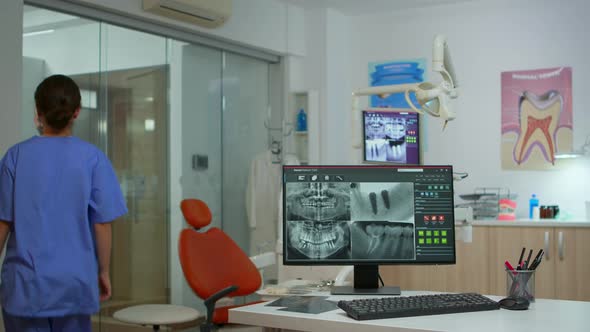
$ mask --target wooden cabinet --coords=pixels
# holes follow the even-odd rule
[[[535,296],[541,298],[555,298],[555,277],[554,258],[550,245],[553,241],[553,229],[541,227],[507,227],[490,227],[489,238],[490,285],[490,294],[506,295],[506,275],[504,262],[508,260],[515,269],[521,252],[523,247],[527,248],[524,260],[528,255],[529,249],[533,249],[533,258],[541,248],[548,251],[543,258],[543,260],[535,272]]]
[[[484,294],[489,294],[488,286],[490,278],[490,265],[486,264],[487,250],[489,240],[488,239],[489,227],[472,227],[472,242],[467,243],[460,241],[456,242],[456,265],[440,266],[438,272],[444,281],[442,289],[451,292],[478,292]]]
[[[490,233],[490,261],[499,268],[507,258],[512,263],[518,260],[519,253],[523,246],[527,248],[532,248],[536,251],[543,247],[545,253],[542,263],[535,272],[535,292],[537,298],[549,298],[590,301],[590,286],[587,282],[590,278],[590,228],[528,227],[492,227]],[[492,294],[506,294],[506,277],[505,272],[496,270],[491,275],[491,284],[490,289]]]
[[[456,247],[457,265],[425,266],[382,266],[380,270],[386,285],[397,285],[406,290],[424,290],[458,292],[477,292],[483,294],[506,295],[506,275],[504,264],[506,260],[515,266],[523,247],[527,247],[526,258],[529,249],[533,249],[533,259],[540,248],[547,252],[535,273],[535,289],[536,297],[575,300],[590,301],[590,228],[574,227],[529,227],[507,226],[474,226],[473,231],[473,242],[469,243],[458,241]]]
[[[380,271],[385,283],[388,285],[400,286],[403,290],[424,290],[458,292],[468,292],[470,291],[488,294],[489,274],[489,264],[485,263],[487,255],[488,233],[488,227],[473,227],[473,241],[469,243],[458,241],[456,243],[456,265],[440,265],[436,266],[430,265],[406,266],[402,265],[396,266],[381,266]]]
[[[590,301],[590,228],[555,228],[554,233],[555,238],[554,245],[554,254],[553,258],[555,265],[555,290],[556,298],[564,299]]]

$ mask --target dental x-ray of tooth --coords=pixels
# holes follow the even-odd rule
[[[350,259],[350,229],[349,225],[351,212],[350,207],[350,183],[333,183],[313,182],[311,183],[287,183],[287,190],[288,194],[285,199],[287,225],[286,229],[287,249],[286,253],[290,259]]]
[[[366,259],[386,257],[390,259],[413,259],[415,254],[414,247],[414,204],[413,195],[414,187],[413,183],[351,183],[351,209],[354,213],[350,216],[353,223],[351,230],[351,247],[353,259]]]
[[[393,260],[406,259],[410,260],[415,258],[414,232],[414,225],[409,223],[400,222],[378,221],[354,221],[351,227],[352,259],[389,259]]]
[[[394,221],[414,223],[414,187],[413,183],[408,182],[398,183],[374,183],[365,182],[361,183],[350,183],[351,201],[351,209],[353,213],[351,217],[353,221],[364,220],[374,220]]]
[[[376,114],[367,119],[365,125],[366,154],[365,159],[371,161],[390,161],[404,163],[406,162],[406,145],[405,141],[406,131],[406,123],[405,118],[385,116]]]

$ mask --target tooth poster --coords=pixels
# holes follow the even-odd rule
[[[573,148],[572,81],[572,71],[571,67],[554,68],[522,71],[503,72],[501,76],[502,94],[502,112],[501,119],[502,125],[501,156],[503,169],[516,170],[548,170],[556,168],[556,155],[571,152]]]

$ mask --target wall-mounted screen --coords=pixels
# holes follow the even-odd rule
[[[364,160],[368,162],[377,162],[403,164],[420,164],[420,146],[419,123],[419,115],[416,113],[385,111],[363,111],[364,145]]]

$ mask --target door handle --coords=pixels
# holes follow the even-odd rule
[[[560,260],[564,260],[564,239],[563,232],[560,231],[558,234],[558,250],[559,258]]]
[[[545,256],[546,260],[549,260],[550,257],[549,252],[549,242],[550,238],[549,233],[547,230],[544,235],[544,258]]]

